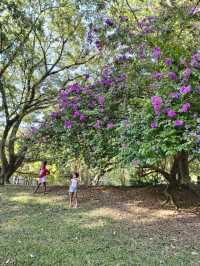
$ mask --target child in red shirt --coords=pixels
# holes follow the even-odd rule
[[[39,182],[34,192],[35,193],[37,192],[41,184],[43,184],[44,188],[44,193],[47,193],[46,184],[46,176],[51,173],[50,172],[47,168],[47,166],[46,168],[47,162],[45,161],[43,161],[40,169],[39,176]]]

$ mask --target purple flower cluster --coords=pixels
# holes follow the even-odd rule
[[[189,111],[191,105],[189,104],[191,103],[184,103],[181,108],[181,112],[184,112],[185,113]]]
[[[107,78],[103,78],[101,81],[101,83],[103,86],[110,87],[112,84],[112,80]]]
[[[108,18],[105,20],[106,25],[111,27],[115,25],[114,24],[113,20],[112,20]]]
[[[200,69],[200,52],[197,53],[192,56],[191,62],[191,66],[195,68]]]
[[[182,126],[184,125],[184,121],[182,120],[176,120],[175,119],[174,124],[175,127]]]
[[[171,98],[176,100],[180,98],[180,93],[178,92],[173,92],[168,95],[171,97]]]
[[[139,48],[138,55],[140,59],[145,59],[146,55],[145,51],[145,47],[144,44],[140,45]]]
[[[116,76],[115,81],[116,82],[118,83],[119,81],[119,83],[125,81],[127,79],[127,75],[124,73],[120,74],[117,78]]]
[[[159,72],[154,72],[152,75],[153,79],[160,80],[163,76],[163,74]]]
[[[189,12],[189,15],[192,15],[190,16],[198,14],[200,12],[200,8],[199,8],[196,6],[194,6],[194,8],[193,6]]]
[[[152,96],[151,98],[151,102],[153,106],[154,110],[154,111],[156,114],[157,115],[161,114],[160,113],[161,106],[163,102],[162,98],[159,96]]]
[[[188,81],[192,72],[190,68],[186,68],[183,73],[183,81]]]
[[[143,33],[144,34],[148,34],[154,32],[153,22],[155,21],[156,17],[152,16],[147,16],[143,18],[139,23],[139,25]]]
[[[37,133],[38,129],[37,128],[32,126],[31,129],[31,133],[33,134]]]
[[[72,121],[68,120],[65,120],[64,123],[64,127],[68,129],[71,129],[72,127]]]
[[[157,122],[153,121],[151,124],[151,128],[155,128],[153,129],[158,128],[158,126]]]
[[[170,58],[165,58],[164,62],[166,66],[171,66],[172,64],[172,59]]]
[[[114,126],[115,125],[111,122],[108,122],[107,127],[107,129],[112,129]]]
[[[177,80],[177,76],[175,72],[169,72],[168,74],[168,78],[171,80],[176,81]]]
[[[52,112],[51,114],[51,118],[52,120],[56,120],[59,116],[59,113],[57,112]]]
[[[171,118],[175,117],[176,116],[176,112],[174,110],[170,109],[168,109],[167,112],[167,116]]]
[[[97,97],[98,104],[101,106],[103,106],[105,102],[105,97],[100,95],[100,96]]]
[[[102,49],[102,42],[101,44],[100,40],[96,40],[95,44],[97,49],[100,50]]]
[[[158,60],[159,59],[161,55],[161,51],[160,47],[155,47],[152,52],[152,55],[154,59]]]
[[[87,120],[87,116],[83,114],[81,114],[80,117],[80,122],[85,122]]]
[[[186,94],[190,92],[191,90],[191,86],[189,85],[187,86],[182,86],[179,90],[180,93],[182,94]]]
[[[95,124],[94,127],[94,128],[99,129],[100,129],[102,124],[101,120],[97,119]]]

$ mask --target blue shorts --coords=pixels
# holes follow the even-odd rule
[[[77,192],[77,187],[70,186],[69,191],[70,193],[74,193]]]

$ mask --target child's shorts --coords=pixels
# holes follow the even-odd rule
[[[77,192],[77,187],[70,186],[69,191],[70,193],[74,193]]]
[[[45,183],[46,181],[46,176],[41,177],[39,179],[39,183]]]

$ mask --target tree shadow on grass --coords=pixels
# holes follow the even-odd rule
[[[200,246],[200,223],[198,214],[183,210],[178,212],[172,208],[161,209],[157,194],[152,194],[152,189],[126,190],[110,189],[104,188],[99,189],[81,190],[79,194],[81,205],[80,209],[67,209],[68,204],[65,191],[61,190],[44,195],[32,195],[29,190],[5,188],[1,191],[1,239],[0,260],[6,265],[82,265],[109,265],[177,265],[199,265],[200,257],[198,253]]]

